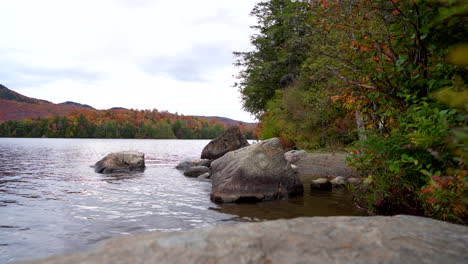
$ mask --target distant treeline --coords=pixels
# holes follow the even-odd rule
[[[225,130],[225,125],[215,121],[210,121],[194,117],[176,116],[172,114],[152,111],[103,111],[98,113],[90,111],[81,111],[65,117],[54,117],[30,119],[15,121],[7,121],[0,124],[0,137],[38,137],[61,138],[141,138],[164,139],[212,139],[222,134]],[[253,129],[249,129],[244,124],[239,124],[246,137],[250,139],[254,138]]]

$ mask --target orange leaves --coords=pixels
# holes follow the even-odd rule
[[[326,7],[330,6],[330,3],[326,0],[322,0],[320,5],[322,6],[320,7]]]
[[[372,49],[370,48],[369,47],[360,45],[359,48],[360,51],[368,51]]]
[[[424,193],[429,192],[435,189],[433,188],[435,187],[431,186],[426,188],[422,190],[421,189],[421,193]]]

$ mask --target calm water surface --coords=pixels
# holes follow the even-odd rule
[[[186,178],[173,166],[186,157],[198,157],[208,140],[130,140],[108,139],[18,139],[0,138],[0,264],[30,258],[43,257],[53,254],[73,252],[89,249],[102,240],[115,236],[141,233],[151,231],[172,231],[216,225],[308,216],[341,215],[359,215],[363,213],[354,208],[346,191],[323,192],[311,192],[306,188],[305,196],[285,201],[277,201],[254,204],[235,204],[221,205],[210,202],[209,196],[211,181]],[[147,170],[141,173],[104,175],[95,173],[90,166],[110,152],[124,150],[137,150],[145,153]]]

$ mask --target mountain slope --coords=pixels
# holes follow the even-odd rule
[[[15,92],[0,84],[0,122],[11,120],[18,120],[42,117],[61,116],[68,116],[75,112],[82,112],[84,111],[88,113],[103,114],[106,110],[97,110],[88,105],[69,101],[60,104],[56,104],[43,100],[28,97]],[[227,126],[245,124],[243,125],[253,126],[257,124],[243,122],[223,117],[203,116],[194,116],[192,117],[203,119],[209,121],[215,121],[223,124]],[[121,107],[115,107],[106,111],[115,112],[118,116],[121,111],[132,111]],[[167,117],[171,119],[176,119],[176,114],[167,113]],[[191,116],[187,116],[185,117],[190,118]]]
[[[83,108],[91,109],[95,110],[96,109],[91,106],[86,104],[82,104],[71,101],[67,101],[59,104],[60,105],[69,105],[78,107]]]
[[[4,86],[5,85],[0,84],[0,100],[8,100],[20,102],[35,104],[38,104],[39,102],[38,100],[24,96],[18,93],[11,90]]]
[[[28,97],[15,92],[0,84],[0,122],[11,120],[18,120],[42,117],[59,116],[64,116],[68,115],[73,111],[84,108],[75,105],[63,104],[56,104],[43,100]]]
[[[229,125],[238,125],[243,124],[252,125],[256,125],[256,123],[252,123],[235,120],[229,118],[216,116],[192,116],[194,117],[211,121],[212,120]]]

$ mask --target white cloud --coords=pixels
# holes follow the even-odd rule
[[[75,1],[53,0],[16,0],[0,2],[0,30],[4,41],[0,42],[0,65],[5,71],[0,77],[6,86],[26,95],[57,102],[70,100],[88,104],[101,109],[117,106],[142,109],[155,108],[190,115],[218,115],[246,121],[252,120],[249,114],[242,111],[238,91],[231,86],[235,81],[232,76],[237,70],[233,68],[231,52],[250,49],[249,37],[252,33],[249,27],[256,21],[248,15],[257,0],[228,1],[210,0],[193,1],[185,0],[178,1],[86,0]]]

